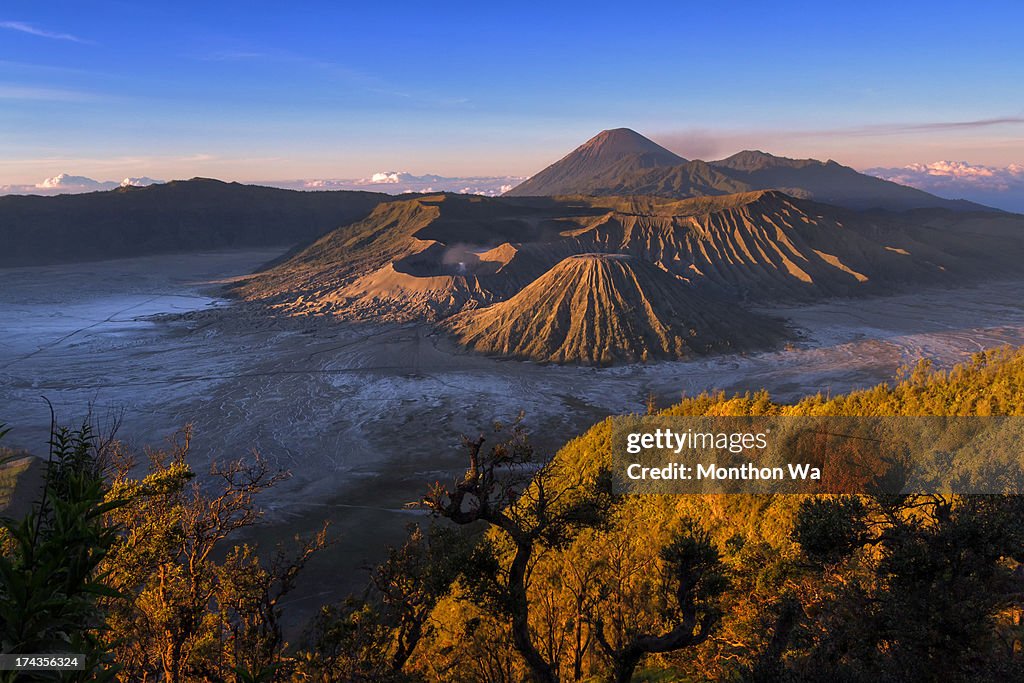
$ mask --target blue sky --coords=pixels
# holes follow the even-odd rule
[[[143,175],[166,178],[202,175],[241,180],[363,176],[386,168],[454,175],[531,174],[605,127],[630,126],[691,158],[713,158],[751,147],[791,156],[830,158],[862,168],[954,159],[999,166],[1024,162],[1024,4],[1017,2],[951,3],[886,2],[754,3],[476,3],[216,2],[209,3],[47,2],[5,1],[0,8],[0,183],[28,183],[62,171],[104,178]]]

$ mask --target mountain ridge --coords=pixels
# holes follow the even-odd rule
[[[338,227],[360,219],[380,203],[396,199],[389,195],[366,192],[301,192],[200,178],[139,187],[129,185],[105,191],[51,196],[27,195],[0,195],[0,266],[25,266],[229,248],[283,246],[306,243]]]
[[[645,260],[681,279],[700,293],[729,300],[769,303],[888,292],[911,283],[954,283],[1016,267],[1024,220],[1011,214],[974,214],[933,209],[905,213],[860,212],[792,197],[775,189],[680,200],[649,196],[488,198],[442,195],[415,197],[380,206],[360,222],[335,230],[284,262],[237,285],[238,295],[295,315],[323,315],[352,320],[442,320],[460,312],[487,307],[510,298],[569,256],[587,253],[627,254]]]
[[[719,195],[758,190],[776,189],[797,197],[854,209],[879,209],[901,211],[925,208],[943,208],[961,211],[999,211],[986,206],[963,200],[944,199],[921,190],[858,172],[833,160],[797,159],[776,156],[759,150],[744,150],[723,159],[710,161],[694,160],[671,163],[668,156],[659,157],[659,163],[608,162],[598,165],[588,164],[589,147],[610,131],[605,131],[509,192],[505,196],[611,195],[646,194],[676,198]],[[636,150],[645,149],[652,145],[678,158],[683,159],[632,130],[627,134],[616,128],[618,135]]]

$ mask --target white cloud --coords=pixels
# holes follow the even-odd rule
[[[1015,183],[1024,183],[1024,164],[1011,164],[1005,167],[997,167],[971,164],[967,162],[942,160],[926,164],[916,163],[896,168],[867,168],[866,173],[904,184],[929,187],[970,185],[989,188],[1002,191]]]
[[[112,189],[118,184],[111,181],[107,182],[98,181],[84,176],[76,176],[65,173],[46,179],[35,185],[36,189],[45,190],[88,191]]]
[[[30,185],[0,185],[0,195],[13,194],[31,194],[44,195],[73,194],[110,190],[120,187],[133,186],[139,187],[164,182],[146,177],[128,177],[121,181],[100,181],[87,177],[62,173]]]
[[[502,194],[526,179],[518,176],[476,177],[448,177],[430,174],[418,176],[404,171],[385,171],[374,173],[369,178],[353,179],[316,179],[273,181],[262,181],[258,183],[288,189],[311,190],[362,190],[382,192],[390,194],[448,192],[494,196]]]
[[[17,21],[0,21],[0,28],[11,30],[43,38],[81,43],[85,43],[86,41],[72,34],[50,31],[39,28],[29,23]]]
[[[1024,164],[1013,163],[1003,167],[979,165],[963,161],[942,160],[925,164],[921,163],[910,164],[902,167],[888,168],[879,167],[866,169],[865,173],[950,198],[963,198],[1015,211],[1024,211]]]
[[[369,184],[388,183],[392,184],[402,182],[402,180],[412,178],[411,174],[392,171],[385,172],[374,173],[369,180]]]
[[[165,181],[157,180],[144,176],[140,177],[126,177],[119,183],[120,187],[142,187],[154,184],[160,184]]]

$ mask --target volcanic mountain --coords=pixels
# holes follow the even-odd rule
[[[561,231],[578,225],[565,219],[569,216],[598,216],[605,211],[591,206],[537,198],[527,200],[499,199],[460,195],[431,195],[381,204],[367,218],[331,232],[281,264],[255,276],[241,286],[239,293],[247,298],[261,300],[294,314],[328,315],[357,320],[433,320],[511,296],[561,258],[572,253],[571,246],[562,244]]]
[[[690,283],[699,292],[736,301],[773,302],[890,292],[910,284],[953,283],[1018,269],[1024,234],[1024,217],[1007,214],[952,212],[938,209],[899,213],[854,211],[792,197],[776,190],[677,200],[650,196],[616,197],[490,198],[455,195],[433,195],[400,199],[379,205],[367,218],[331,232],[291,258],[239,285],[238,293],[296,315],[326,315],[351,320],[438,320],[509,299],[565,258],[586,253],[630,254]]]
[[[963,211],[996,211],[987,207],[962,200],[943,199],[920,190],[863,174],[833,161],[822,162],[812,159],[790,159],[756,151],[743,151],[720,161],[686,161],[628,128],[603,132],[561,160],[508,192],[508,196],[553,195],[651,195],[675,198],[710,196],[761,190],[779,190],[792,196],[854,209],[882,209],[896,211],[925,208],[941,208]],[[605,154],[603,164],[592,163],[593,151],[609,144],[609,138],[615,142],[614,149],[661,150],[659,155],[642,164],[637,162],[644,156],[638,152],[623,155]]]
[[[544,362],[598,364],[683,358],[698,353],[734,350],[770,345],[786,336],[781,322],[752,314],[734,305],[711,300],[693,290],[685,281],[648,261],[631,255],[590,253],[572,256],[563,260],[510,299],[482,309],[465,312],[446,321],[444,325],[465,347],[485,353]]]
[[[506,193],[507,196],[549,196],[571,194],[588,194],[580,188],[586,185],[605,186],[620,177],[645,169],[676,166],[687,162],[681,157],[628,128],[619,128],[603,131],[564,157]]]

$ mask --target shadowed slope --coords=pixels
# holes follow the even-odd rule
[[[744,151],[722,160],[709,162],[711,166],[738,182],[749,185],[753,189],[776,189],[797,197],[809,198],[819,202],[857,209],[879,208],[898,211],[922,208],[943,208],[962,211],[996,210],[963,200],[947,200],[917,189],[863,174],[831,160],[824,162],[812,159],[792,159],[776,156],[759,151]]]
[[[670,167],[659,167],[618,174],[615,169],[579,184],[578,193],[598,196],[619,195],[640,195],[679,198],[713,196],[745,192],[753,189],[750,185],[730,177],[705,162],[697,160]]]
[[[111,259],[165,253],[305,244],[338,227],[363,218],[380,202],[393,200],[391,196],[370,192],[302,192],[198,178],[144,187],[125,187],[109,191],[48,197],[11,195],[0,197],[0,266],[15,266]]]
[[[719,161],[687,161],[627,128],[603,132],[557,162],[508,192],[507,196],[608,195],[651,195],[675,198],[710,196],[761,190],[779,190],[792,196],[854,209],[882,209],[896,211],[924,208],[943,208],[960,211],[997,211],[972,202],[944,199],[920,190],[863,174],[833,161],[822,162],[812,159],[790,159],[756,151],[743,151]]]
[[[784,328],[777,321],[756,316],[732,305],[707,299],[693,291],[684,281],[646,261],[625,254],[582,254],[565,259],[509,300],[456,316],[444,324],[463,345],[478,351],[517,358],[560,363],[606,364],[669,358],[682,358],[698,353],[733,350],[767,345],[784,337]]]

